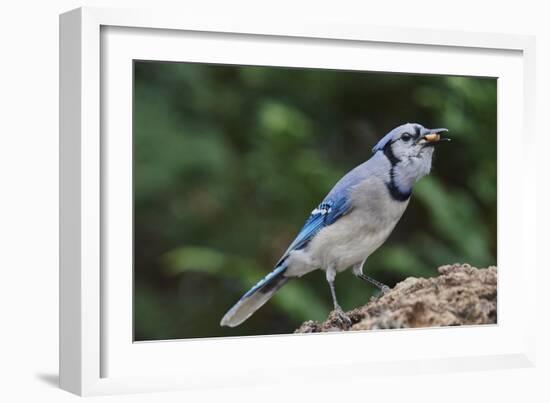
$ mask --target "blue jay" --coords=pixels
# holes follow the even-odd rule
[[[377,286],[384,292],[390,290],[387,286],[363,274],[363,266],[367,258],[384,243],[403,214],[409,202],[414,183],[429,173],[432,165],[433,146],[449,139],[440,136],[447,128],[428,129],[417,123],[407,123],[394,129],[384,136],[374,147],[372,157],[343,176],[322,201],[312,212],[299,233],[270,273],[247,292],[222,318],[220,325],[234,327],[245,321],[288,281],[318,269],[325,270],[337,318],[347,327],[352,323],[338,304],[334,284],[336,274],[351,267],[354,275]]]

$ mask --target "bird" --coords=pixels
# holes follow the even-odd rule
[[[220,321],[221,326],[235,327],[241,324],[269,300],[287,282],[318,269],[325,271],[337,320],[346,328],[351,326],[351,320],[343,311],[337,300],[335,288],[335,278],[337,274],[350,268],[356,277],[376,286],[384,293],[389,292],[389,287],[363,273],[363,267],[368,257],[384,243],[402,216],[410,201],[413,185],[419,180],[430,173],[435,146],[451,139],[440,134],[449,131],[445,128],[429,129],[418,123],[406,123],[395,128],[382,137],[372,149],[372,156],[343,176],[334,186],[318,206],[314,208],[296,237],[270,272],[239,299],[227,312]]]

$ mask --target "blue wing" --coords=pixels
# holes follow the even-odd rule
[[[344,195],[339,196],[341,197],[328,198],[323,201],[318,207],[314,209],[297,236],[278,263],[277,263],[276,267],[280,266],[286,259],[291,251],[305,248],[314,236],[323,228],[330,225],[349,212],[351,208],[348,198]]]

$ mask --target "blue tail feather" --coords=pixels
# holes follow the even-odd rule
[[[287,266],[283,264],[279,266],[269,273],[261,280],[247,292],[242,296],[241,300],[250,296],[256,292],[259,291],[264,293],[274,286],[278,279],[283,276],[283,274],[286,270]]]
[[[224,326],[234,327],[245,321],[249,317],[258,309],[270,299],[272,295],[282,287],[290,278],[283,275],[288,266],[283,262],[261,280],[246,293],[241,298],[223,317],[220,324]]]

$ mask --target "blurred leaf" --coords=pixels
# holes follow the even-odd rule
[[[236,256],[226,255],[208,248],[192,246],[185,246],[168,253],[163,257],[167,273],[175,275],[185,272],[196,272],[238,279],[242,285],[242,295],[267,274],[252,260]],[[319,320],[326,316],[328,311],[326,304],[318,299],[304,284],[293,282],[286,286],[272,298],[273,303],[297,320],[304,320],[304,318],[315,318]]]
[[[487,236],[485,228],[473,201],[466,194],[442,188],[434,178],[428,177],[417,184],[415,188],[415,194],[426,206],[427,213],[432,225],[441,237],[453,243],[455,247],[462,251],[464,255],[470,257],[470,264],[477,265],[485,265],[490,264],[491,259],[488,253]]]

